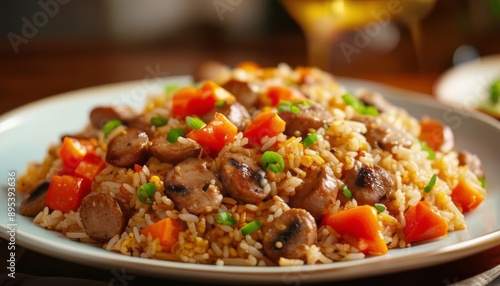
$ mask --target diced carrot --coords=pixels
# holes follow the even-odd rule
[[[150,233],[153,239],[158,238],[160,243],[162,247],[170,251],[177,241],[180,230],[181,232],[181,227],[179,223],[175,220],[171,218],[167,217],[153,224],[141,229],[140,233],[146,236]]]
[[[260,69],[261,69],[260,65],[252,61],[242,61],[244,62],[239,63],[237,67],[249,72],[254,72]]]
[[[278,116],[280,115],[273,112],[262,112],[249,123],[243,134],[243,136],[249,139],[249,143],[255,145],[260,145],[261,139],[265,136],[273,137],[279,134],[285,130],[286,122]]]
[[[430,147],[435,151],[448,152],[452,150],[454,146],[454,138],[453,133],[450,127],[438,121],[431,119],[427,117],[423,117],[420,122],[421,130],[420,134],[419,139],[423,141]]]
[[[191,115],[202,116],[210,112],[214,108],[216,103],[220,101],[229,102],[234,102],[235,98],[232,94],[212,81],[207,81],[198,89],[191,87],[187,87],[180,89],[172,95],[172,112],[173,116],[181,118]]]
[[[456,206],[460,209],[462,213],[468,212],[478,207],[485,198],[484,194],[479,191],[471,186],[464,178],[460,177],[457,185],[452,192],[451,197]]]
[[[58,176],[57,175],[52,177],[46,196],[46,203],[52,210],[59,210],[66,213],[72,210],[75,211],[80,207],[82,199],[91,192],[91,187],[89,180],[68,175]]]
[[[216,112],[214,116],[214,119],[199,130],[192,130],[185,136],[195,141],[199,144],[212,156],[216,156],[225,145],[230,143],[234,141],[237,133],[237,128],[227,117],[220,113]]]
[[[341,211],[334,215],[328,214],[324,217],[322,223],[331,227],[340,235],[344,241],[356,247],[363,253],[368,254],[381,255],[387,253],[388,249],[382,234],[382,228],[377,219],[377,212],[374,207],[368,205],[364,205]]]
[[[282,101],[302,101],[306,99],[299,91],[289,87],[279,86],[270,86],[267,90],[260,98],[261,104],[274,107],[278,105]]]
[[[406,243],[417,241],[432,239],[447,235],[448,231],[448,226],[443,217],[433,211],[430,204],[425,201],[420,201],[414,206],[410,206],[406,211],[404,215],[405,217],[406,224],[404,228],[405,240]]]

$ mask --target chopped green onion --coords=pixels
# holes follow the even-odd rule
[[[304,146],[307,147],[311,146],[313,144],[317,141],[317,137],[316,133],[312,133],[308,135],[303,141]]]
[[[379,114],[379,113],[378,109],[374,106],[368,105],[369,106],[364,106],[363,111],[361,113],[365,115],[374,116],[378,116]]]
[[[285,164],[283,157],[278,153],[273,151],[267,151],[263,154],[262,159],[262,168],[264,169],[268,168],[270,170],[275,173],[278,173],[284,170]]]
[[[295,105],[288,101],[284,101],[282,100],[277,107],[278,113],[289,112],[296,114],[300,113],[300,109]]]
[[[481,183],[481,187],[485,189],[486,189],[487,185],[486,182],[486,178],[481,176],[478,177],[478,178]]]
[[[498,79],[491,84],[490,89],[490,100],[493,104],[497,104],[500,100],[500,79]]]
[[[364,104],[361,100],[354,96],[349,93],[345,93],[347,94],[342,95],[342,98],[345,103],[350,106],[358,113],[362,115],[376,116],[379,115],[378,109],[376,107],[368,105],[368,106]]]
[[[185,120],[186,120],[187,125],[191,128],[197,130],[199,130],[205,126],[206,124],[204,121],[199,118],[195,116],[196,117],[187,116]]]
[[[157,127],[160,127],[166,125],[168,123],[168,119],[165,118],[161,116],[155,116],[151,118],[150,121],[151,124]]]
[[[436,182],[437,176],[435,173],[431,178],[428,184],[425,186],[424,191],[424,192],[429,193],[433,188]]]
[[[251,233],[257,230],[261,227],[261,224],[259,220],[255,220],[251,222],[242,227],[241,228],[240,230],[243,235],[246,236],[246,235]]]
[[[166,137],[166,140],[171,143],[175,143],[178,142],[178,138],[181,137],[185,137],[185,134],[182,128],[175,128],[170,130]]]
[[[140,202],[152,205],[152,201],[150,198],[150,196],[156,192],[156,187],[153,182],[152,184],[151,182],[142,185],[138,188],[136,192],[139,200]]]
[[[343,195],[349,199],[352,198],[352,193],[346,185],[343,185],[342,189],[342,193],[345,194]]]
[[[215,221],[216,224],[220,224],[225,225],[232,226],[236,224],[236,221],[229,212],[223,211],[217,213],[217,218]]]
[[[103,132],[105,138],[115,129],[121,125],[122,125],[122,122],[120,120],[116,119],[112,119],[108,121],[107,121],[102,128]]]
[[[375,203],[374,206],[377,211],[377,212],[381,213],[379,212],[384,212],[386,210],[386,206],[383,204],[379,203]]]
[[[179,86],[174,84],[172,85],[166,86],[165,88],[165,92],[168,96],[169,95],[179,89]]]
[[[433,149],[429,146],[427,144],[425,141],[421,141],[421,145],[422,149],[428,153],[428,155],[427,159],[432,160],[436,159],[435,158],[435,153]]]
[[[220,100],[220,101],[215,102],[215,107],[220,107],[224,106],[225,102],[224,100]]]
[[[278,111],[278,113],[289,112],[290,112],[294,114],[299,114],[300,112],[300,108],[297,106],[302,105],[306,106],[310,106],[313,104],[309,101],[299,101],[295,102],[285,101],[281,100],[278,106],[276,107]]]

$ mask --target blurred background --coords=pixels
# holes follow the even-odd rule
[[[51,0],[25,1],[3,0],[0,15],[0,94],[2,99],[0,113],[36,99],[66,91],[101,84],[157,76],[191,74],[202,61],[217,60],[231,66],[250,59],[266,67],[284,62],[292,66],[314,64],[337,75],[368,79],[429,93],[439,75],[457,63],[480,56],[500,53],[500,0],[331,0],[327,1],[263,0],[145,0],[141,1],[125,0],[82,1],[78,0]]]

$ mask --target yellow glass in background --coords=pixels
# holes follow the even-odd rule
[[[390,16],[391,20],[398,20],[409,27],[416,50],[418,55],[420,53],[421,39],[420,22],[434,7],[436,0],[282,0],[283,5],[292,18],[301,26],[306,38],[308,50],[308,64],[326,70],[330,70],[332,57],[331,52],[332,46],[335,40],[338,39],[342,32],[348,31],[357,27],[361,27],[371,22],[376,20],[376,16],[382,11],[393,12]]]

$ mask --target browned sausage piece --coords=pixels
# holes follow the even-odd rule
[[[165,193],[174,203],[176,209],[180,211],[184,209],[193,214],[204,214],[212,212],[218,209],[222,201],[223,196],[220,191],[222,186],[214,173],[207,168],[207,161],[196,158],[188,158],[178,164],[167,173],[165,180]]]
[[[20,214],[25,216],[34,217],[45,208],[46,204],[46,200],[45,200],[48,188],[49,188],[50,182],[44,181],[34,187],[34,190],[30,190],[27,198],[21,203],[20,210]]]
[[[476,176],[480,177],[484,177],[485,175],[483,170],[481,161],[478,156],[467,151],[463,151],[458,154],[459,165],[462,166],[468,166],[468,167]]]
[[[105,107],[97,107],[93,109],[90,113],[90,120],[93,126],[99,129],[101,129],[107,121],[114,119],[118,119],[125,123],[131,120],[137,116],[136,112],[132,108],[125,106],[107,106]]]
[[[396,189],[395,183],[390,173],[388,173],[385,169],[378,165],[372,167],[362,164],[364,165],[355,165],[355,167],[346,172],[344,180],[345,184],[351,192],[353,197],[357,201],[358,205],[373,205],[383,199],[392,197]],[[339,193],[339,199],[343,202],[347,201],[347,198],[341,193]]]
[[[207,123],[213,120],[216,112],[224,114],[228,119],[230,121],[237,127],[240,132],[244,130],[251,119],[249,114],[247,110],[243,105],[238,102],[234,102],[232,103],[226,103],[221,106],[214,107],[212,111],[202,117],[202,120]]]
[[[288,204],[294,208],[301,208],[306,210],[317,220],[322,218],[336,202],[338,191],[343,184],[342,181],[336,178],[332,170],[329,166],[325,165],[324,167],[316,169],[306,177],[304,183],[299,186],[296,190],[296,194],[290,198]]]
[[[412,145],[412,138],[407,134],[399,130],[393,126],[391,124],[381,120],[380,118],[371,116],[355,116],[352,120],[364,123],[367,128],[367,132],[365,135],[367,141],[372,148],[379,148],[385,151],[391,152],[392,148],[395,146],[402,146],[407,148]]]
[[[358,97],[363,103],[367,105],[374,106],[381,113],[385,112],[393,108],[393,105],[383,97],[380,94],[370,91],[367,90],[358,95]]]
[[[105,242],[109,240],[114,236],[123,232],[127,222],[126,213],[118,202],[108,194],[99,193],[95,195],[90,195],[84,198],[81,205],[80,210],[81,221],[84,227],[85,232],[91,237],[98,241]]]
[[[285,211],[280,217],[275,218],[273,222],[264,228],[263,248],[266,256],[273,262],[278,263],[280,256],[289,259],[300,259],[305,261],[308,247],[314,244],[317,239],[317,225],[312,215],[303,209],[292,208],[292,209]]]
[[[232,197],[245,203],[255,204],[263,200],[266,196],[261,184],[266,181],[265,177],[265,173],[260,167],[255,160],[242,154],[225,152],[227,153],[222,154],[220,171],[219,175],[224,188]]]
[[[289,112],[283,112],[278,115],[286,122],[285,130],[284,133],[289,136],[300,136],[305,137],[312,130],[316,130],[321,127],[333,121],[333,117],[331,113],[318,104],[314,104],[309,106],[304,104],[300,104],[298,105],[300,112],[296,114]]]
[[[158,137],[152,140],[152,144],[149,148],[149,150],[153,156],[157,158],[161,161],[167,163],[175,165],[187,158],[192,157],[196,157],[200,154],[201,150],[201,146],[196,142],[191,140],[181,143],[182,142],[171,143],[163,137]]]
[[[246,82],[233,79],[231,79],[221,86],[235,96],[238,102],[242,104],[245,108],[249,109],[255,106],[258,98],[258,93],[251,89],[251,83]]]
[[[148,136],[144,131],[133,128],[127,128],[123,134],[118,135],[109,142],[107,148],[106,161],[110,164],[116,167],[123,167],[128,168],[132,167],[136,164],[142,165],[149,159],[148,144]]]

